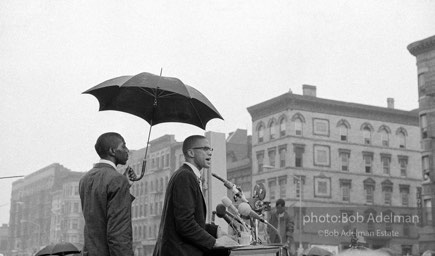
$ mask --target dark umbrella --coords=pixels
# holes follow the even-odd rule
[[[333,254],[329,251],[319,247],[314,246],[310,248],[305,250],[303,253],[303,255],[308,256],[329,256]]]
[[[149,132],[147,144],[141,176],[135,180],[141,179],[145,171],[146,158],[151,131],[152,126],[160,123],[171,122],[177,122],[191,124],[203,129],[205,129],[207,122],[214,118],[218,118],[223,119],[217,110],[207,98],[199,91],[176,78],[159,76],[149,73],[144,72],[134,76],[122,76],[111,79],[97,85],[82,93],[90,94],[94,96],[98,99],[100,106],[99,111],[114,110],[129,113],[137,116],[147,121],[151,126]]]
[[[66,255],[71,254],[80,253],[80,251],[76,246],[71,243],[67,242],[66,242],[61,243],[48,245],[46,246],[35,254],[35,256],[55,255]]]

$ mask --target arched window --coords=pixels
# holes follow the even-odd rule
[[[341,119],[337,124],[337,126],[339,130],[340,140],[343,141],[348,141],[348,135],[350,127],[350,126],[349,122],[343,119]]]
[[[262,123],[261,122],[258,126],[257,130],[258,136],[258,142],[260,143],[264,141],[264,124]]]
[[[294,122],[295,134],[298,135],[302,135],[302,123],[301,119],[297,118],[297,120],[296,118]]]
[[[274,119],[270,121],[269,126],[269,136],[271,140],[276,138],[276,123]]]
[[[364,144],[371,144],[371,138],[373,129],[371,125],[367,123],[364,123],[361,127],[362,132],[363,134]]]
[[[343,124],[339,126],[340,140],[343,141],[347,141],[348,139],[348,129],[346,125]]]
[[[399,148],[406,148],[406,143],[407,131],[402,127],[401,127],[397,129],[396,134],[398,136],[398,140]]]
[[[302,128],[303,130],[303,123],[305,123],[305,119],[302,114],[298,113],[294,114],[296,115],[293,115],[292,119],[291,119],[294,124],[295,134],[301,136],[303,135]]]
[[[279,123],[279,133],[281,137],[286,135],[286,120],[285,116],[284,116],[280,118]]]
[[[383,125],[379,128],[379,132],[381,136],[381,138],[382,146],[387,147],[389,146],[389,135],[391,132],[390,128],[384,125]]]

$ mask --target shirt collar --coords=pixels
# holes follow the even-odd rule
[[[191,168],[196,176],[200,179],[201,177],[200,169],[199,171],[198,168],[192,164],[188,162],[184,162],[184,164],[188,165],[190,168],[191,166]]]
[[[105,159],[101,159],[100,158],[99,163],[103,163],[111,165],[115,170],[117,170],[116,165],[111,161]]]

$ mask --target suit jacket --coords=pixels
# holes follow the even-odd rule
[[[160,226],[159,233],[153,255],[156,256],[201,256],[213,247],[216,240],[214,236],[206,231],[206,206],[197,177],[188,165],[183,165],[173,174],[168,184],[163,209]]]
[[[129,190],[130,186],[127,178],[116,171],[111,165],[103,163],[99,163],[82,177],[79,183],[79,190],[83,214],[85,218],[83,255],[96,256],[133,256],[132,239],[131,210],[131,204],[134,199]]]

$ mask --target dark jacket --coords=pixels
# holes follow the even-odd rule
[[[129,190],[130,186],[127,178],[116,171],[111,165],[103,163],[98,163],[80,179],[79,190],[83,214],[85,219],[83,255],[96,256],[133,256],[132,239],[131,210],[131,204],[134,199]]]
[[[294,222],[292,217],[285,211],[283,217],[279,217],[275,209],[271,214],[269,221],[269,223],[275,227],[279,232],[282,240],[282,243],[290,242],[291,243],[293,242]],[[280,243],[278,234],[273,229],[268,226],[267,229],[271,243]]]
[[[168,184],[163,209],[160,226],[159,233],[153,255],[156,256],[201,256],[215,245],[215,237],[206,231],[206,206],[199,184],[197,177],[188,165],[182,165],[172,176]]]

